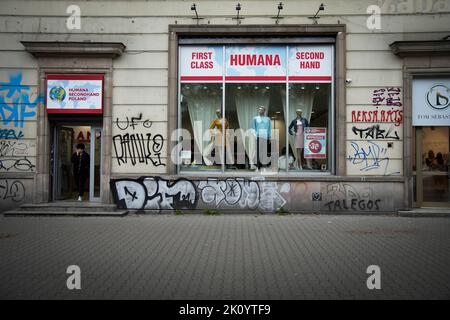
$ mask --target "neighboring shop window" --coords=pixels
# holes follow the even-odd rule
[[[330,172],[333,158],[332,151],[333,123],[333,45],[283,45],[261,46],[256,45],[210,46],[200,46],[186,45],[180,46],[179,69],[180,93],[180,104],[179,127],[184,131],[182,149],[179,155],[180,171],[203,171],[232,172],[237,171],[288,172]]]

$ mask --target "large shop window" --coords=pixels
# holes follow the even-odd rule
[[[333,45],[323,44],[315,45],[282,45],[260,46],[255,45],[209,46],[181,45],[179,52],[179,128],[183,129],[182,149],[179,155],[180,171],[211,171],[222,172],[247,171],[311,173],[316,172],[331,173],[333,160],[333,102],[334,54]]]

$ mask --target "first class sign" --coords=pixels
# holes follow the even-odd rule
[[[46,109],[49,114],[59,113],[78,114],[102,114],[103,110],[103,83],[104,79],[103,75],[66,75],[56,74],[54,75],[47,75],[46,84]]]
[[[333,71],[333,45],[325,45],[282,46],[276,45],[261,46],[253,45],[221,46],[197,46],[188,45],[180,47],[179,71],[181,82],[284,82],[288,81],[293,82],[331,82]]]

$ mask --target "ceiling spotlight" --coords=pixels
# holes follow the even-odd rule
[[[279,19],[283,19],[283,17],[280,17],[280,11],[283,10],[283,4],[281,1],[278,5],[277,10],[278,8],[278,12],[276,17],[271,17],[274,19],[276,19],[276,22],[274,23],[278,24],[279,20]]]
[[[315,87],[316,90],[319,90],[320,88],[319,84],[318,83]]]
[[[317,19],[321,18],[318,15],[320,11],[324,11],[325,9],[325,7],[323,3],[319,6],[318,10],[314,16],[310,17],[307,18],[312,19],[314,24],[317,24]]]
[[[245,18],[240,17],[240,13],[241,9],[242,8],[240,3],[238,3],[235,8],[237,12],[237,16],[234,18],[232,19],[236,19],[238,24],[240,24],[242,19],[243,19]]]
[[[191,11],[194,11],[196,16],[197,17],[192,18],[196,20],[197,20],[197,24],[200,22],[198,21],[204,18],[200,18],[198,15],[197,8],[196,9],[196,5],[195,3],[191,5]]]

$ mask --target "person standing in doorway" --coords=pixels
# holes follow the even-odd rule
[[[90,158],[89,154],[85,150],[85,146],[82,142],[76,145],[76,152],[72,156],[71,161],[73,165],[73,172],[75,180],[75,185],[77,186],[78,196],[78,201],[82,201],[86,181],[89,176],[90,168]]]

